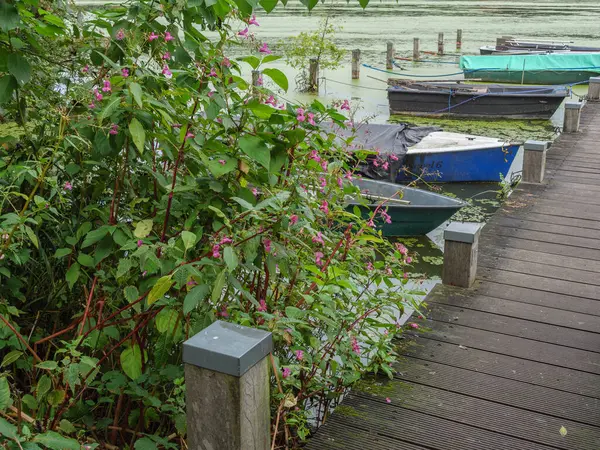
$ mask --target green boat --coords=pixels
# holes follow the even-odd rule
[[[359,188],[367,202],[361,202],[354,200],[348,201],[348,210],[352,211],[355,206],[360,209],[363,217],[368,218],[383,202],[384,206],[379,209],[385,211],[390,217],[392,223],[386,223],[378,213],[374,221],[377,227],[382,230],[383,236],[411,236],[424,235],[433,230],[449,219],[453,214],[466,205],[465,201],[414,188],[402,186],[397,184],[366,179],[354,180],[353,184]]]
[[[476,79],[487,82],[554,85],[587,82],[590,78],[600,75],[600,53],[550,53],[548,54],[526,55],[508,55],[462,56],[460,60],[460,67],[464,73],[465,79]]]

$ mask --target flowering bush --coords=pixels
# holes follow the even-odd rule
[[[325,121],[345,128],[347,103],[328,107],[316,101],[308,106],[286,104],[264,87],[251,87],[241,75],[241,64],[249,64],[285,91],[288,80],[268,63],[276,59],[262,42],[254,54],[235,62],[225,56],[229,44],[244,39],[244,30],[258,23],[246,1],[177,2],[141,0],[84,16],[35,0],[0,3],[0,319],[0,347],[3,352],[0,381],[0,435],[5,449],[70,448],[185,448],[185,410],[181,342],[218,319],[270,330],[274,337],[272,409],[274,439],[294,446],[307,437],[308,424],[320,423],[329,406],[365,371],[391,373],[396,318],[409,298],[401,289],[407,251],[382,239],[375,225],[387,217],[384,205],[369,217],[345,207],[345,195],[361,197],[352,183],[356,163],[369,152],[348,150],[334,135],[321,131],[318,124]],[[241,31],[236,24],[240,18],[247,22]],[[201,30],[212,30],[211,40]]]

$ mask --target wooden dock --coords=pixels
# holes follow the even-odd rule
[[[484,229],[480,242],[478,279],[471,290],[438,285],[426,299],[431,309],[426,318],[417,322],[422,326],[418,335],[400,342],[399,349],[406,356],[397,364],[395,379],[379,378],[360,383],[309,443],[309,450],[485,450],[600,449],[600,103],[589,103],[583,110],[580,133],[562,135],[549,150],[545,183],[541,185],[521,185]]]

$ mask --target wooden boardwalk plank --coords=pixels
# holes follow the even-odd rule
[[[516,228],[525,230],[538,231],[560,235],[582,237],[592,239],[600,240],[600,230],[591,230],[587,228],[581,228],[573,226],[560,225],[556,224],[541,223],[536,221],[527,220],[526,216],[522,218],[512,218],[501,215],[497,215],[491,219],[487,226],[501,226],[516,229]],[[586,208],[586,206],[581,206],[582,208]]]

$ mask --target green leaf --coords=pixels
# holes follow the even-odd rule
[[[567,434],[567,429],[563,426],[561,426],[561,428],[559,430],[560,435],[563,437],[565,437]]]
[[[28,226],[26,226],[24,227],[27,235],[36,248],[39,248],[39,242],[37,236],[36,236],[34,231]]]
[[[81,448],[80,444],[74,439],[61,436],[60,434],[53,431],[47,431],[46,433],[40,434],[36,436],[32,441],[40,443],[43,445],[52,450],[80,450]]]
[[[241,59],[241,60],[247,63],[255,70],[257,69],[261,62],[259,58],[255,56],[247,56],[242,58]]]
[[[93,268],[95,266],[94,262],[94,258],[90,255],[83,253],[79,253],[77,261],[78,261],[80,265],[87,267]]]
[[[31,74],[31,67],[28,61],[24,57],[16,53],[12,53],[8,55],[7,62],[9,74],[12,74],[17,81],[19,85],[23,86],[25,84],[30,80]]]
[[[128,273],[132,266],[132,262],[130,258],[122,258],[119,262],[117,269],[116,276],[117,280],[118,279],[122,277]]]
[[[197,237],[194,233],[185,230],[181,232],[181,237],[183,241],[185,249],[187,250],[193,247],[195,244]]]
[[[207,297],[210,292],[210,288],[209,285],[203,284],[204,285],[199,285],[190,290],[186,296],[183,303],[183,313],[187,314],[197,307],[197,305]]]
[[[103,226],[98,229],[91,231],[87,233],[81,246],[81,248],[86,248],[96,243],[104,238],[108,234],[111,232],[111,227],[107,226]]]
[[[54,255],[54,257],[58,259],[68,255],[72,253],[72,249],[70,248],[60,248],[58,249],[57,249]]]
[[[283,57],[279,55],[269,54],[271,55],[267,55],[262,59],[262,63],[265,64],[271,62],[276,61],[282,58]]]
[[[129,89],[136,102],[139,106],[140,108],[143,107],[142,93],[142,89],[140,85],[138,83],[132,82],[129,85]]]
[[[3,0],[0,3],[0,29],[5,32],[17,28],[20,22],[20,17],[17,9],[14,5]]]
[[[68,434],[73,433],[77,430],[76,429],[71,422],[65,419],[62,419],[59,424],[59,426],[60,430]]]
[[[13,91],[17,88],[18,84],[16,79],[11,75],[6,75],[0,78],[0,104],[6,103],[12,99]]]
[[[142,374],[142,353],[140,347],[136,344],[131,347],[125,350],[121,353],[120,358],[121,365],[125,374],[133,380],[139,378]]]
[[[42,369],[53,370],[57,368],[58,366],[57,362],[51,360],[47,360],[37,364],[36,367]]]
[[[141,123],[134,117],[129,124],[129,130],[132,137],[134,143],[140,154],[144,153],[145,135],[145,131]]]
[[[6,378],[7,377],[0,377],[0,411],[5,411],[11,404],[11,400],[10,387]]]
[[[17,437],[17,428],[11,424],[3,418],[0,418],[0,435],[2,435],[8,438],[12,439],[16,439]]]
[[[160,333],[166,333],[173,334],[176,325],[179,317],[179,313],[173,309],[169,310],[163,309],[157,316],[155,320],[155,324],[157,329]]]
[[[56,407],[60,405],[63,401],[67,393],[63,390],[54,390],[48,394],[47,399],[48,404],[54,407]],[[75,367],[70,365],[69,370],[70,368],[69,372],[73,372],[72,371],[71,367]],[[75,384],[72,384],[71,386],[74,391]],[[77,383],[76,384],[79,384],[77,379]],[[71,384],[71,382],[68,383]]]
[[[113,99],[109,101],[98,116],[98,123],[102,123],[106,118],[110,117],[120,104],[121,100],[120,96],[116,95]]]
[[[70,289],[71,289],[78,279],[80,274],[80,265],[77,263],[73,263],[69,269],[66,274],[66,279],[68,283]]]
[[[268,170],[270,166],[270,152],[268,147],[265,143],[264,140],[256,136],[246,135],[240,138],[239,143],[241,149],[245,154]]]
[[[285,91],[287,91],[289,86],[288,80],[284,73],[281,70],[273,68],[267,68],[263,70],[263,75],[266,75],[272,79],[279,87]]]
[[[267,13],[269,13],[274,9],[277,4],[278,0],[260,0],[260,5],[264,8]]]
[[[228,157],[222,157],[218,156],[208,162],[208,167],[210,171],[215,177],[219,177],[232,171],[238,166],[238,161],[236,158]],[[222,164],[218,161],[225,161],[225,164]]]
[[[1,367],[11,364],[17,360],[22,356],[23,352],[22,352],[18,350],[14,350],[10,352],[4,357],[0,366]]]
[[[147,219],[139,222],[137,224],[134,232],[134,236],[140,239],[147,237],[150,233],[152,229],[153,224],[153,220],[151,219]]]
[[[227,270],[225,268],[224,270],[220,272],[215,281],[215,285],[214,285],[211,297],[212,301],[214,302],[218,301],[221,297],[227,274]]]
[[[369,0],[359,0],[359,2],[360,6],[364,9],[368,6],[369,2]]]
[[[157,444],[149,438],[148,437],[144,437],[142,438],[137,440],[134,446],[134,450],[157,450],[158,448]]]
[[[46,375],[43,375],[38,382],[36,390],[37,390],[37,397],[38,399],[42,397],[48,392],[49,392],[52,386],[52,383],[50,377]]]
[[[138,289],[134,286],[128,286],[124,289],[124,293],[126,300],[130,303],[138,299],[139,295],[139,293]]]
[[[237,256],[233,248],[229,246],[227,246],[224,250],[224,259],[230,272],[233,272],[237,267],[239,263],[239,261]]]
[[[256,102],[252,102],[245,106],[248,109],[252,111],[258,118],[263,119],[267,119],[271,117],[277,110],[272,107],[268,105]]]
[[[147,301],[149,307],[151,305],[161,298],[168,292],[171,287],[173,283],[172,279],[172,275],[168,275],[160,278],[153,287],[148,296]]]

